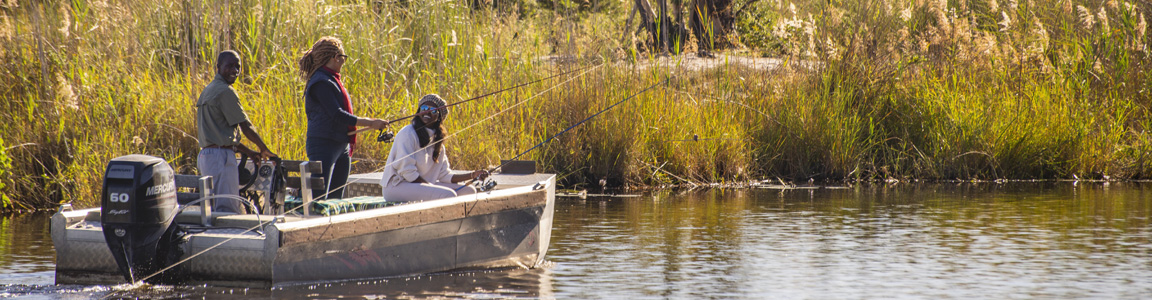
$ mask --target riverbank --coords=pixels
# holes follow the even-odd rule
[[[320,36],[339,35],[351,57],[344,73],[358,114],[389,119],[413,113],[414,98],[435,92],[454,102],[576,68],[590,67],[585,74],[549,80],[454,108],[446,128],[455,135],[446,142],[455,169],[492,167],[604,108],[666,79],[670,79],[522,157],[538,161],[541,170],[560,174],[565,185],[572,188],[660,186],[694,183],[727,183],[780,178],[786,182],[880,180],[1146,179],[1152,169],[1148,88],[1151,84],[1144,6],[1095,4],[1065,1],[1055,7],[1016,5],[941,7],[940,3],[910,2],[892,7],[857,7],[768,5],[763,48],[714,53],[715,58],[650,55],[619,36],[627,10],[571,15],[543,11],[532,15],[474,12],[465,6],[412,3],[377,12],[357,5],[283,5],[274,1],[244,0],[220,5],[143,1],[124,8],[98,1],[4,7],[0,28],[2,66],[0,146],[12,163],[0,166],[4,210],[50,208],[69,202],[84,207],[96,205],[105,164],[114,157],[137,152],[166,158],[179,173],[195,173],[196,140],[193,101],[212,77],[212,60],[219,49],[237,49],[246,67],[236,88],[254,124],[273,150],[285,158],[304,159],[303,83],[294,69],[300,53]],[[356,151],[353,172],[378,171],[391,146],[364,136]],[[549,62],[537,58],[549,56],[581,58]]]

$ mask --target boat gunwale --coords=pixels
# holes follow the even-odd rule
[[[263,223],[275,224],[281,231],[298,229],[304,227],[323,225],[356,220],[368,217],[376,217],[384,215],[404,213],[458,204],[464,204],[508,196],[531,193],[538,190],[548,189],[548,185],[555,185],[549,180],[555,177],[554,173],[535,184],[519,185],[509,188],[504,188],[468,195],[410,203],[405,203],[397,205],[339,214],[328,216],[316,216],[306,217],[298,215],[287,215],[302,218],[296,220],[269,222],[276,219],[271,218]],[[90,208],[61,210],[55,214],[64,218],[65,226],[71,226],[84,220],[90,212],[101,210],[100,206]],[[242,216],[255,215],[273,217],[278,217],[286,215],[254,214],[232,214],[221,216]]]
[[[474,194],[380,208],[348,213],[273,224],[280,236],[280,246],[284,247],[289,245],[356,236],[365,233],[399,229],[440,222],[461,219],[476,215],[488,214],[510,209],[522,209],[536,207],[546,207],[548,203],[547,192],[550,187],[555,185],[553,174],[533,185],[524,185]],[[387,219],[398,219],[406,217],[412,219],[393,223]],[[431,211],[438,215],[423,215],[428,211]],[[364,230],[360,228],[376,226],[377,228]],[[513,206],[500,205],[506,203]]]
[[[527,194],[548,187],[538,188],[532,185],[525,185],[512,188],[502,189],[468,195],[411,203],[407,203],[391,206],[326,216],[314,216],[299,220],[276,223],[277,227],[282,231],[289,230],[294,230],[299,228],[358,220],[367,217],[376,217],[393,214],[405,213],[459,204],[463,204],[522,194]],[[545,181],[540,183],[549,184]]]

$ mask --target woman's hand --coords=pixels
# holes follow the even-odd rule
[[[469,180],[478,181],[488,177],[489,175],[488,171],[484,170],[478,170],[468,173],[457,173],[452,175],[451,180],[452,183],[458,183]]]
[[[366,127],[379,130],[384,129],[389,125],[389,122],[385,120],[372,118],[366,118],[362,117],[358,118],[355,125],[358,126]]]
[[[482,180],[486,178],[490,175],[488,171],[484,170],[476,170],[471,173],[471,178],[475,180]]]
[[[389,122],[385,120],[381,119],[373,119],[369,125],[371,128],[379,130],[385,129],[389,124]]]

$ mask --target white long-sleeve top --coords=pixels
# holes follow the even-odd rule
[[[420,176],[431,183],[442,182],[451,184],[452,174],[445,149],[440,150],[440,157],[438,163],[432,160],[433,148],[421,149],[415,129],[409,124],[402,128],[394,138],[393,144],[380,183],[382,187],[393,187],[403,182],[411,182]],[[430,138],[434,136],[434,130],[425,128]]]

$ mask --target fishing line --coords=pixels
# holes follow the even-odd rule
[[[453,137],[484,122],[540,96],[565,84],[585,75],[595,69],[604,66],[605,62],[597,65],[583,67],[547,77],[545,79],[557,77],[558,75],[569,74],[575,71],[585,70],[583,72],[551,87],[524,100],[516,103],[506,108],[453,133],[446,136],[441,140],[444,140]],[[430,141],[429,145],[425,146],[397,159],[397,161],[405,159],[410,157],[433,146],[435,144]],[[495,94],[495,91],[481,96],[447,105],[442,107],[447,107],[473,100],[490,95]],[[334,189],[330,189],[325,193],[315,198],[324,198],[335,190],[347,187],[350,182]],[[396,119],[401,120],[422,115],[431,111],[427,111]],[[378,172],[393,164],[386,164],[372,171]],[[520,84],[516,86],[498,91],[499,92],[505,91],[523,86],[528,84]],[[303,207],[303,204],[301,206],[285,212],[282,216],[294,211]],[[542,81],[543,80],[535,80],[529,84]]]
[[[516,107],[524,104],[564,84],[584,75],[592,70],[589,70],[541,92],[540,92],[526,99],[509,106],[483,119],[473,123],[463,128],[444,137],[443,140],[454,137],[464,131],[466,131],[482,123],[508,111]],[[397,161],[410,157],[416,153],[427,149],[433,146],[430,141],[430,145],[423,147],[397,159]],[[381,160],[362,158],[355,158],[359,160],[374,162],[381,162]],[[387,164],[374,170],[374,172],[382,170],[392,164]],[[595,66],[596,67],[603,66],[603,64]]]
[[[662,84],[666,84],[670,81],[671,77],[667,77],[662,82],[658,82],[649,86],[642,90],[611,105],[580,121],[573,124],[567,128],[549,137],[543,141],[528,149],[518,154],[511,159],[507,160],[498,166],[489,170],[485,170],[489,173],[504,166],[509,163],[517,159],[531,151],[552,141],[556,137],[563,134],[580,125],[627,101],[636,97]],[[473,179],[463,186],[467,186],[477,180]],[[463,187],[455,189],[458,190],[463,188]]]
[[[438,107],[434,110],[425,111],[387,121],[389,124],[411,118],[422,116],[429,113],[461,104],[473,101],[496,94],[533,84],[546,80],[580,71],[586,69],[600,66],[601,65],[587,66],[570,70],[539,79],[488,93],[453,103]],[[353,135],[373,129],[369,127],[365,127],[348,133],[348,135]]]
[[[700,138],[697,134],[693,134],[692,138],[687,139],[665,140],[656,141],[661,143],[674,142],[690,142],[711,141],[721,141],[725,140],[740,141],[745,139],[729,138]],[[728,134],[723,134],[726,135]]]
[[[773,117],[767,114],[762,111],[747,104],[739,102],[732,100],[722,99],[713,95],[703,94],[705,95],[701,95],[704,99],[701,101],[721,102],[725,103],[734,104],[757,113],[771,121],[779,125],[783,125]],[[695,103],[695,97],[693,97],[692,93],[682,90],[676,90],[677,92],[688,96]]]
[[[465,127],[444,137],[442,140],[446,140],[455,136],[495,117],[538,97],[559,87],[565,84],[583,76],[595,69],[604,65],[605,63],[588,67],[579,68],[585,71],[543,91],[540,92],[526,99],[509,106],[503,109]],[[399,158],[395,161],[399,161],[410,157],[435,145],[431,140],[428,145]],[[378,172],[383,170],[396,162],[393,162],[377,168],[372,172]],[[331,189],[320,197],[326,196],[336,189]],[[337,189],[343,188],[352,183],[346,183]]]
[[[603,66],[604,62],[598,65],[580,68],[575,70],[585,70],[585,71],[562,82],[498,112],[472,124],[456,132],[444,137],[445,140],[454,136],[494,117],[540,96],[590,72],[594,69]],[[153,277],[173,268],[237,238],[238,237],[231,237],[194,254],[137,281],[133,284],[140,284],[145,280]],[[258,222],[257,225],[247,229],[246,231],[252,231],[275,221],[299,209],[306,209],[304,202],[300,206],[275,216],[273,219],[265,222]],[[434,143],[428,143],[430,144],[396,160],[398,161],[409,157],[434,145]],[[233,197],[248,201],[236,195],[215,195],[195,200],[201,201],[217,197]],[[378,172],[393,164],[385,164],[372,172]],[[328,195],[335,189],[332,189],[318,197],[322,198]],[[337,189],[343,188],[352,183],[347,183]],[[328,216],[330,225],[332,216]],[[570,71],[559,74],[570,74]],[[463,103],[463,101],[452,104],[452,105]],[[556,75],[547,77],[553,79]],[[468,102],[476,98],[467,100]],[[486,95],[494,94],[493,92]]]

